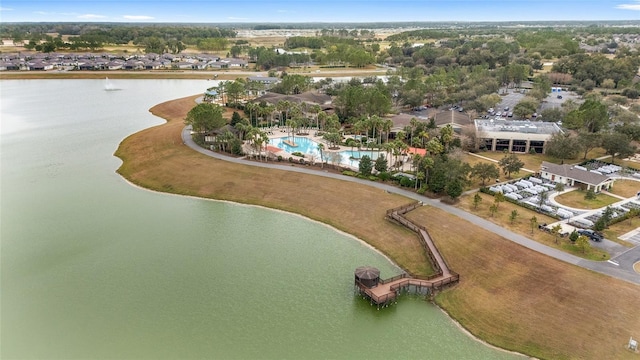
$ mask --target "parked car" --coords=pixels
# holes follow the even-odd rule
[[[588,229],[579,229],[581,230],[577,230],[578,234],[585,236],[594,241],[599,242],[603,240],[603,235],[595,231]]]
[[[508,116],[507,114],[508,117],[513,117],[513,112],[508,112]]]
[[[504,106],[504,111],[507,112],[508,112],[510,108],[511,107],[507,106],[505,108]]]
[[[557,99],[562,99],[562,95],[557,95]]]

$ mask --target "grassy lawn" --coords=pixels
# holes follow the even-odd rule
[[[638,355],[627,351],[624,346],[630,335],[640,332],[640,316],[636,316],[640,307],[640,286],[614,279],[564,263],[532,251],[504,239],[493,233],[477,228],[463,220],[435,208],[423,207],[407,214],[410,219],[427,227],[435,242],[450,266],[462,276],[460,284],[437,295],[435,301],[466,328],[484,340],[499,347],[522,352],[538,358],[559,359],[638,359]]]
[[[469,154],[464,154],[463,161],[468,163],[472,167],[478,163],[490,163],[496,165],[500,169],[497,163]],[[482,186],[482,182],[478,179],[470,176],[471,184],[467,187],[470,189],[474,189],[478,188]],[[507,180],[501,170],[500,170],[500,174],[498,178],[502,181],[506,181]],[[496,179],[490,179],[485,182],[484,186],[490,186]]]
[[[556,163],[560,163],[560,161],[545,155],[539,154],[516,154],[519,159],[524,163],[524,168],[531,170],[535,172],[539,171],[542,161],[552,162]],[[505,157],[507,154],[500,152],[480,152],[479,155],[487,157],[498,161]],[[529,174],[528,172],[522,171],[520,176],[523,176]]]
[[[624,246],[631,247],[636,245],[618,238],[621,236],[640,227],[640,219],[636,218],[631,218],[612,225],[611,225],[606,229],[601,232],[605,235],[605,238],[615,242]]]
[[[481,202],[475,210],[473,203],[473,195],[462,196],[457,205],[458,207],[508,229],[548,246],[559,249],[571,254],[591,260],[600,261],[607,260],[610,258],[609,254],[593,246],[583,254],[567,237],[554,237],[552,234],[539,230],[536,225],[532,231],[531,221],[532,217],[536,217],[537,224],[548,224],[556,222],[558,220],[506,201],[499,204],[499,210],[492,216],[489,208],[494,202],[493,196],[477,192],[482,198]],[[511,221],[510,217],[513,210],[516,210],[518,214],[514,222]]]
[[[582,190],[575,190],[556,196],[555,199],[559,204],[573,208],[590,210],[602,208],[621,200],[619,199],[602,193],[596,194],[595,199],[589,200],[585,199],[586,191]]]
[[[408,214],[411,219],[426,226],[451,267],[463,277],[460,284],[439,294],[435,301],[473,334],[495,345],[541,358],[566,359],[639,358],[623,348],[630,334],[640,334],[640,317],[634,315],[640,306],[640,286],[621,281],[562,262],[526,249],[445,212],[429,207],[424,207]],[[367,186],[344,181],[228,163],[195,152],[183,145],[180,136],[185,114],[194,104],[194,96],[165,103],[152,108],[153,113],[168,120],[167,124],[150,128],[130,136],[122,142],[115,154],[124,161],[118,172],[134,183],[150,189],[265,206],[297,213],[328,224],[362,239],[384,253],[401,266],[417,274],[428,274],[432,272],[414,234],[384,219],[386,210],[409,202],[407,198]],[[504,226],[531,236],[530,215],[525,209],[518,208],[521,215],[513,225],[507,220]],[[500,207],[502,223],[511,204],[503,203]],[[539,241],[551,235],[534,230],[533,238]],[[492,201],[486,198],[478,211],[485,211]],[[548,220],[543,216],[536,214],[540,223]]]
[[[616,180],[613,185],[613,187],[608,191],[614,194],[625,197],[631,197],[635,196],[640,190],[640,181],[628,180]]]

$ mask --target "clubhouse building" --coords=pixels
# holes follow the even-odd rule
[[[545,142],[549,141],[554,134],[562,131],[558,125],[552,122],[534,122],[526,120],[484,119],[479,119],[474,121],[476,134],[481,148],[488,150],[501,152],[505,151],[517,153],[528,153],[533,150],[537,153],[545,153]]]

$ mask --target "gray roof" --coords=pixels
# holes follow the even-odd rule
[[[562,131],[554,122],[542,122],[538,121],[534,122],[526,120],[512,120],[490,119],[475,119],[476,127],[479,131],[492,132],[509,132],[522,133],[545,134],[551,135]]]
[[[611,179],[608,176],[584,170],[577,168],[573,165],[566,164],[562,165],[555,164],[543,161],[541,165],[541,171],[547,172],[556,175],[565,177],[583,183],[590,185],[598,185]]]

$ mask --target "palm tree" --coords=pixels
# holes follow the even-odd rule
[[[319,123],[318,119],[319,115],[322,111],[322,109],[319,104],[314,104],[310,107],[309,111],[314,115],[316,122],[316,129],[319,129]]]
[[[323,129],[324,129],[325,123],[328,116],[326,113],[321,111],[322,112],[318,113],[317,119],[318,125],[318,130]]]
[[[324,161],[323,156],[324,144],[320,143],[319,143],[317,147],[318,151],[320,152],[321,164],[321,168],[323,168]]]
[[[265,112],[268,113],[270,121],[269,122],[269,127],[272,128],[273,126],[273,116],[274,114],[277,110],[276,106],[272,104],[267,104],[267,106],[265,108]]]
[[[412,117],[410,120],[410,126],[411,130],[410,135],[410,141],[413,142],[414,134],[414,132],[418,126],[419,122],[415,117]]]
[[[288,117],[288,113],[291,106],[290,102],[286,100],[280,100],[276,105],[277,110],[281,113],[284,111],[285,115],[284,119],[282,119],[282,115],[280,115],[280,124],[283,125],[285,124]]]
[[[394,125],[392,120],[390,119],[384,119],[383,121],[382,128],[383,130],[386,134],[386,142],[390,141],[389,140],[389,136],[390,132]]]

